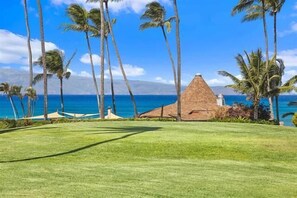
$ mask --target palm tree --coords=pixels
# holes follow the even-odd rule
[[[29,21],[28,15],[27,0],[23,0],[24,8],[25,18],[27,34],[27,44],[28,50],[29,68],[29,87],[32,87],[33,75],[33,68],[32,53],[31,44],[30,39],[31,41],[31,35]],[[31,102],[32,101],[28,100],[28,117],[32,116],[31,115]]]
[[[278,53],[277,46],[277,15],[281,10],[285,2],[285,0],[269,0],[268,3],[269,3],[270,11],[270,15],[274,16],[273,17],[274,23],[274,55],[276,58],[277,61],[277,51]],[[279,114],[279,94],[276,94],[275,97],[276,109],[276,113],[277,121],[279,124],[280,119]],[[280,68],[279,73],[281,74],[281,78],[283,76],[284,72],[284,66],[283,68],[279,67]],[[282,82],[280,81],[283,79],[280,79],[278,85],[279,86],[281,86]]]
[[[6,83],[1,83],[1,88],[0,90],[5,94],[6,94],[9,100],[10,101],[14,116],[15,120],[17,120],[18,114],[17,109],[16,109],[14,101],[12,95],[13,97],[13,90],[9,84],[10,83],[4,82]]]
[[[107,55],[107,59],[108,67],[110,78],[111,87],[112,101],[113,111],[116,115],[116,105],[115,100],[114,87],[113,76],[111,67],[110,54],[109,46],[108,37],[110,33],[107,22],[105,22],[105,26],[108,28],[105,28],[105,42]],[[94,31],[92,36],[97,37],[99,37],[101,34],[101,14],[99,9],[94,9],[91,9],[89,13],[89,17],[94,24],[95,26],[96,27],[92,29],[96,31]],[[113,25],[115,21],[116,20],[112,20]]]
[[[21,91],[22,90],[22,86],[17,86],[15,85],[11,87],[13,95],[18,97],[21,105],[23,116],[24,118],[25,116],[25,109],[23,101],[24,96],[23,95]]]
[[[37,0],[38,10],[39,14],[40,32],[41,47],[42,55],[43,70],[44,86],[44,119],[47,120],[48,118],[48,99],[47,82],[47,70],[45,56],[45,48],[44,33],[43,18],[42,7],[40,1],[41,0]]]
[[[112,40],[112,41],[116,54],[119,64],[124,80],[130,96],[133,106],[134,112],[134,116],[135,118],[138,117],[138,114],[136,102],[133,94],[128,80],[124,69],[122,61],[116,41],[113,30],[112,23],[109,12],[108,2],[110,1],[106,0],[103,0],[105,4],[105,10],[106,12],[108,25],[110,33]],[[88,0],[88,2],[98,2],[99,0]],[[112,0],[115,1],[121,1],[119,0]],[[102,12],[101,15],[103,14]],[[100,1],[101,4],[101,0]],[[101,10],[103,10],[102,8]]]
[[[56,75],[60,82],[60,93],[61,107],[61,111],[64,112],[64,106],[63,87],[63,80],[64,78],[69,79],[71,75],[71,73],[68,69],[72,60],[77,52],[74,53],[68,61],[65,61],[64,53],[58,50],[51,50],[46,52],[46,60],[47,68],[48,72],[47,77],[50,78],[54,75]],[[41,74],[37,74],[34,78],[33,84],[34,83],[35,84],[43,79],[43,75]],[[42,57],[41,57],[34,63],[42,66]]]
[[[236,58],[237,63],[239,67],[242,76],[242,80],[228,72],[224,71],[219,71],[219,74],[223,76],[228,77],[232,80],[234,84],[226,86],[232,88],[239,92],[244,93],[242,94],[247,94],[248,98],[251,98],[253,102],[254,112],[254,119],[257,120],[258,118],[258,113],[259,105],[261,97],[264,97],[267,93],[267,76],[269,76],[269,72],[270,68],[266,69],[266,64],[263,60],[263,58],[261,50],[257,50],[257,52],[252,52],[250,55],[245,52],[246,57],[247,61],[245,59],[240,53]],[[270,77],[270,80],[279,77],[276,75]],[[274,60],[269,63],[270,66],[274,61]]]
[[[175,17],[171,17],[168,19],[166,19],[166,11],[165,9],[160,3],[156,2],[152,2],[146,5],[146,10],[142,16],[141,15],[141,19],[148,20],[150,20],[148,22],[144,22],[144,23],[140,25],[140,29],[143,30],[150,28],[161,28],[164,38],[168,52],[172,67],[172,69],[174,77],[174,81],[176,89],[177,90],[176,70],[176,68],[171,50],[167,36],[165,31],[165,27],[167,28],[167,32],[170,32],[171,28],[171,21],[175,19]]]
[[[268,35],[267,31],[266,12],[267,12],[269,8],[269,4],[267,0],[239,0],[238,4],[234,7],[232,11],[232,15],[234,15],[243,11],[246,11],[246,15],[244,16],[243,21],[247,21],[254,20],[261,18],[263,23],[263,26],[265,43],[266,51],[265,49],[266,59],[266,69],[270,68],[269,67],[269,50]],[[274,119],[273,106],[273,101],[271,96],[268,97],[269,102],[270,112],[270,119],[272,120]],[[267,76],[267,91],[270,92],[270,87],[269,76]]]
[[[92,28],[89,24],[88,18],[88,14],[89,14],[86,9],[77,4],[72,4],[67,8],[67,12],[68,16],[72,22],[72,24],[63,24],[65,32],[70,30],[73,31],[84,32],[87,43],[87,44],[89,55],[91,65],[92,75],[96,93],[98,109],[99,114],[100,112],[100,100],[98,87],[95,72],[93,60],[91,47],[89,39],[89,33],[92,29]]]
[[[27,96],[29,101],[31,102],[30,108],[31,107],[30,111],[32,116],[34,115],[35,104],[37,96],[36,91],[33,87],[28,87],[25,91],[25,96]]]

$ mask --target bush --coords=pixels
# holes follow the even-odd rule
[[[297,128],[297,113],[295,113],[292,118],[292,122]]]
[[[243,118],[253,120],[253,106],[248,106],[241,103],[237,104],[235,104],[231,107],[222,107],[217,110],[215,114],[215,119],[235,118]],[[266,106],[262,104],[260,104],[259,107],[259,120],[269,120],[270,116],[270,114],[269,107]]]

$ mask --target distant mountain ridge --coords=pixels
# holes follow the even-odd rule
[[[174,95],[176,94],[174,85],[161,83],[144,81],[134,80],[129,80],[134,95]],[[64,80],[64,95],[88,95],[95,94],[93,81],[92,78],[82,77],[72,75],[69,80]],[[12,69],[0,68],[0,82],[8,82],[15,85],[21,85],[26,88],[28,84],[28,72],[21,70],[16,71]],[[118,95],[127,95],[128,93],[124,80],[114,80],[115,93]],[[59,81],[54,77],[48,81],[48,93],[53,95],[54,94],[59,94]],[[234,90],[230,88],[226,88],[222,86],[214,86],[216,87],[211,87],[215,94],[232,95],[239,95]],[[110,83],[109,79],[105,79],[105,94],[111,94],[110,87]],[[43,86],[42,81],[41,83],[37,83],[35,87],[38,94],[43,94]],[[182,90],[184,90],[186,86],[182,86]]]

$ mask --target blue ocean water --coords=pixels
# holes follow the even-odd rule
[[[96,105],[96,97],[93,95],[64,95],[65,107],[65,112],[75,113],[92,114],[98,113],[98,109]],[[139,113],[145,112],[163,105],[167,105],[176,102],[176,96],[166,95],[168,96],[156,95],[136,95],[135,97]],[[133,107],[129,96],[124,95],[116,96],[117,114],[122,117],[128,118],[133,116]],[[289,95],[287,96],[280,96],[279,107],[280,105],[280,115],[289,112],[297,112],[297,107],[292,107],[288,106],[290,101],[297,101],[297,95]],[[13,118],[13,114],[11,106],[6,96],[0,95],[0,118]],[[60,109],[60,95],[50,95],[48,99],[48,105],[49,113],[55,112]],[[246,100],[246,97],[241,95],[236,95],[232,96],[224,96],[227,105],[231,105],[237,103],[251,104],[251,102]],[[43,96],[38,96],[35,110],[34,115],[43,115]],[[111,96],[105,96],[105,109],[111,105]],[[21,106],[18,99],[14,98],[15,103],[19,112],[20,116],[22,116]],[[292,126],[291,117],[289,117],[280,120],[284,121],[286,126]],[[268,101],[265,99],[261,101],[264,104],[268,104]],[[24,100],[24,104],[27,104],[26,100]]]

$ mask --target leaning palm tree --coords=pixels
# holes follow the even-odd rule
[[[32,87],[33,75],[33,65],[32,56],[31,41],[31,33],[30,28],[28,15],[27,0],[23,0],[24,9],[25,17],[26,26],[27,34],[27,40],[28,54],[29,72],[29,87]],[[32,116],[31,115],[31,102],[32,101],[28,100],[28,117]]]
[[[67,13],[72,23],[73,24],[63,24],[64,30],[67,31],[72,31],[83,32],[85,35],[86,40],[88,49],[91,66],[93,80],[96,93],[98,110],[99,114],[100,112],[100,100],[99,91],[96,78],[93,60],[91,47],[89,37],[89,32],[91,31],[91,27],[89,24],[88,17],[88,13],[86,9],[77,4],[71,4],[67,9]]]
[[[25,91],[25,96],[27,96],[29,101],[31,102],[31,106],[30,104],[31,110],[30,108],[31,116],[35,115],[34,114],[35,104],[36,103],[37,95],[36,90],[32,87],[28,87]]]
[[[269,5],[268,0],[239,0],[238,4],[234,7],[232,11],[232,15],[245,11],[246,15],[244,16],[243,21],[248,21],[255,20],[261,18],[263,23],[263,29],[264,33],[265,45],[266,51],[265,49],[266,61],[266,69],[270,68],[269,67],[269,46],[267,29],[266,14],[266,13],[269,9]],[[272,120],[274,119],[273,106],[273,101],[271,95],[269,98],[268,96],[270,111],[270,119]],[[270,89],[270,85],[269,76],[267,76],[267,92],[271,91]]]
[[[263,58],[261,50],[257,50],[257,52],[253,52],[250,54],[248,54],[245,51],[246,59],[240,54],[235,58],[239,67],[241,75],[242,75],[242,79],[240,79],[228,72],[224,71],[219,71],[219,74],[223,76],[228,77],[232,80],[234,84],[226,86],[232,88],[241,93],[245,94],[252,100],[254,109],[254,119],[257,120],[258,118],[258,114],[260,99],[265,96],[266,96],[267,92],[267,76],[269,76],[269,69],[271,68],[266,69],[266,64],[263,60]],[[270,80],[279,77],[276,75],[270,77]],[[275,61],[270,61],[269,65],[271,65]]]
[[[109,38],[110,32],[110,28],[108,28],[108,23],[106,22],[105,21],[105,25],[107,28],[105,28],[105,41],[107,57],[108,68],[110,77],[110,82],[112,98],[112,105],[113,111],[116,115],[116,107],[115,98],[114,87],[113,76],[111,66],[110,54],[108,36]],[[93,29],[94,31],[92,36],[96,37],[100,37],[101,33],[101,14],[99,9],[93,8],[95,9],[91,9],[89,13],[89,17],[95,26]],[[115,21],[116,20],[112,20],[113,25]]]
[[[47,69],[48,71],[47,78],[51,78],[52,76],[56,75],[59,80],[60,84],[60,93],[61,111],[63,112],[65,111],[64,106],[63,87],[63,80],[64,78],[69,79],[71,75],[71,73],[68,68],[69,68],[70,64],[76,53],[76,51],[67,62],[66,60],[65,62],[65,57],[62,51],[58,50],[51,50],[46,52],[46,59]],[[41,74],[37,74],[34,78],[33,83],[35,84],[43,79],[43,75]],[[42,66],[42,57],[39,57],[38,61],[35,62],[36,65]]]
[[[41,46],[43,69],[44,87],[44,119],[47,120],[48,118],[48,99],[47,82],[47,70],[45,56],[45,49],[44,32],[43,18],[42,7],[40,1],[41,0],[37,0],[38,10],[39,14],[40,36]]]
[[[12,85],[13,95],[17,97],[18,97],[20,102],[23,115],[24,118],[25,116],[25,109],[23,101],[24,97],[24,95],[22,93],[22,86],[18,86],[14,85],[13,87]]]
[[[15,104],[13,98],[13,94],[14,96],[13,90],[9,84],[10,83],[4,82],[6,83],[1,83],[0,86],[1,87],[0,91],[1,91],[7,96],[9,100],[13,111],[15,121],[16,119],[17,121],[18,114],[17,110],[15,106]]]
[[[181,121],[182,119],[181,114],[182,110],[181,103],[181,53],[180,34],[180,21],[178,9],[177,2],[177,0],[171,0],[173,1],[175,17],[176,25],[176,38],[177,56],[177,117],[177,121]]]
[[[141,17],[141,19],[145,20],[149,20],[140,25],[140,29],[143,30],[150,28],[160,28],[162,31],[163,36],[165,41],[169,56],[171,62],[174,79],[175,86],[177,91],[176,69],[176,68],[173,57],[168,39],[166,33],[165,28],[166,26],[167,32],[170,32],[171,28],[171,21],[175,19],[175,17],[171,17],[168,19],[166,19],[166,11],[164,7],[159,3],[155,1],[146,5],[146,9],[144,13]]]
[[[105,5],[105,9],[107,17],[108,27],[110,29],[110,33],[112,40],[112,41],[116,54],[119,64],[123,77],[129,93],[133,106],[134,112],[134,116],[135,118],[138,117],[138,113],[135,99],[133,94],[128,80],[125,72],[120,54],[117,45],[114,34],[112,24],[111,18],[109,13],[108,0],[87,0],[89,2],[96,2],[100,1],[100,10],[105,10],[101,8],[101,3],[104,1]],[[104,34],[104,31],[101,29],[102,34]],[[102,21],[104,21],[104,19],[101,18],[101,22]],[[102,17],[103,13],[101,13],[101,17]],[[100,25],[104,27],[104,24]],[[115,1],[120,1],[118,0],[112,0]]]

